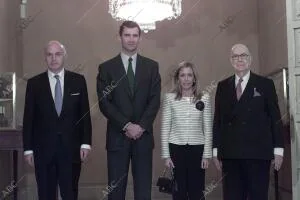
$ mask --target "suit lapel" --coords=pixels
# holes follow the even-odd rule
[[[229,92],[228,94],[230,98],[230,101],[234,107],[236,105],[238,101],[237,102],[236,93],[235,80],[235,76],[232,76],[229,80]]]
[[[234,76],[233,76],[228,79],[226,93],[226,98],[220,100],[222,101],[226,101],[226,108],[228,105],[228,110],[229,118],[233,118],[233,117],[232,113],[236,106],[237,102],[236,94],[235,89],[235,80]]]
[[[245,108],[245,104],[246,104],[253,98],[253,94],[254,86],[253,86],[255,81],[254,80],[253,74],[250,71],[250,76],[247,84],[239,101],[237,101],[235,108],[233,110],[233,115],[237,115],[239,112],[243,112],[243,111]]]
[[[139,83],[141,80],[142,79],[144,70],[142,69],[143,61],[142,57],[138,54],[137,55],[135,74],[134,89],[134,93],[132,96],[129,85],[129,82],[127,76],[127,74],[125,70],[120,53],[116,58],[115,64],[116,68],[114,71],[119,78],[118,78],[118,82],[120,79],[124,79],[124,81],[122,81],[122,84],[126,91],[126,92],[130,98],[134,98],[134,94],[135,94],[139,88]]]
[[[51,110],[53,111],[56,116],[57,116],[56,108],[55,107],[55,103],[52,95],[49,79],[47,70],[44,74],[43,80],[44,88],[46,88],[45,93],[45,99],[49,100],[49,105],[51,106]]]
[[[252,74],[250,72],[250,76],[248,82],[244,91],[239,101],[239,103],[243,103],[247,102],[252,99],[253,95],[253,88],[254,88],[253,86],[254,78]]]
[[[65,108],[67,104],[69,97],[69,87],[71,83],[70,82],[70,74],[66,69],[65,72],[64,76],[63,97],[63,101],[62,108],[60,116],[62,116],[62,115],[65,110]]]
[[[115,72],[116,74],[117,79],[113,81],[120,83],[122,84],[117,87],[121,86],[121,87],[123,86],[126,92],[131,99],[132,97],[129,85],[129,83],[123,62],[122,61],[121,55],[119,54],[116,58],[115,62],[116,62],[114,66],[115,66],[114,74]]]
[[[135,78],[134,91],[134,95],[137,92],[140,80],[141,80],[143,71],[145,71],[142,68],[142,58],[138,53],[137,55],[136,67],[135,74]]]

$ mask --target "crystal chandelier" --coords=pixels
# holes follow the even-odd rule
[[[109,0],[109,13],[117,20],[129,20],[136,21],[144,32],[148,32],[150,30],[154,30],[156,26],[155,27],[155,22],[167,19],[177,18],[181,13],[181,0]]]

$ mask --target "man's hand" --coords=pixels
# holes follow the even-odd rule
[[[277,155],[275,153],[274,158],[274,160],[272,160],[272,165],[274,165],[274,169],[278,171],[279,171],[282,165],[283,161],[283,156]]]
[[[126,130],[125,135],[130,138],[132,139],[136,139],[135,138],[138,134],[138,126],[137,128],[136,124],[131,123],[127,126]]]
[[[135,140],[139,138],[143,133],[144,131],[139,125],[131,123],[131,125],[130,123],[126,129],[126,133],[125,133],[127,137],[128,137]]]
[[[82,148],[81,147],[80,152],[81,161],[84,162],[87,158],[91,150],[90,149]]]
[[[222,169],[222,161],[220,161],[217,157],[213,157],[213,161],[217,169],[217,170],[221,171]]]
[[[125,134],[128,138],[133,139],[133,138],[129,132],[127,131],[126,130]]]
[[[139,139],[142,135],[144,131],[144,129],[139,125],[137,125],[138,129],[138,133],[135,138],[135,139]]]
[[[25,158],[26,163],[32,167],[34,166],[34,161],[33,152],[32,154],[24,155],[24,160]]]

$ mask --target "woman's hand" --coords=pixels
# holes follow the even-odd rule
[[[165,166],[169,168],[174,168],[175,167],[171,159],[172,158],[166,158],[165,161]]]
[[[201,168],[203,169],[207,169],[209,165],[209,159],[203,158],[201,164]]]

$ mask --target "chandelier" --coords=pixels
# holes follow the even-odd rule
[[[160,21],[167,19],[169,20],[173,18],[177,18],[181,13],[181,0],[109,0],[109,12],[115,20],[131,20],[137,22],[142,30],[145,32],[156,29],[155,22]]]

